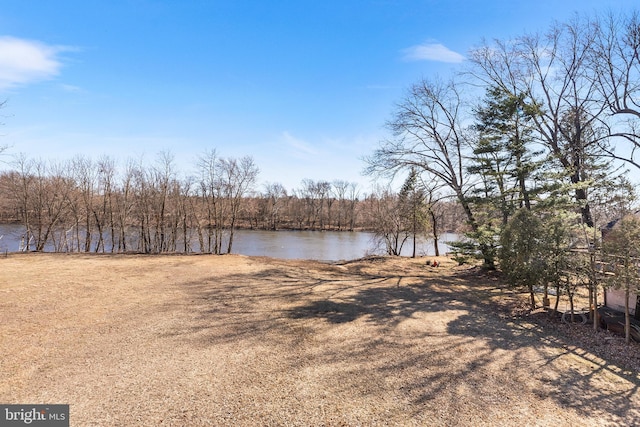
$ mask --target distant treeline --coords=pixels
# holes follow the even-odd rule
[[[175,252],[232,253],[235,229],[242,228],[268,230],[294,229],[351,231],[376,229],[377,218],[373,213],[382,198],[397,197],[387,192],[365,195],[356,183],[339,180],[330,182],[304,179],[298,189],[287,191],[282,184],[272,183],[257,189],[258,168],[251,157],[223,158],[211,150],[198,158],[195,175],[185,177],[176,169],[171,154],[160,153],[155,162],[148,164],[129,162],[121,168],[113,159],[106,157],[95,160],[81,156],[59,163],[19,156],[11,169],[0,174],[0,222],[22,224],[25,230],[22,249],[41,251],[47,246],[57,251],[82,252],[127,252],[158,253]],[[461,220],[456,204],[440,203],[441,219],[438,226],[443,230],[456,229]]]

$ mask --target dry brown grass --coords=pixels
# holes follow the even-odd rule
[[[521,297],[504,289],[496,278],[445,262],[443,268],[426,268],[423,260],[375,258],[339,264],[227,256],[103,256],[24,254],[0,259],[0,379],[0,400],[4,403],[70,403],[72,426],[322,425],[578,425],[631,425],[640,423],[639,373],[600,356],[586,345],[578,344],[567,333],[552,334],[549,325],[511,314]]]

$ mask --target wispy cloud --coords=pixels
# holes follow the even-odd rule
[[[402,50],[403,54],[403,59],[409,61],[433,61],[451,63],[459,63],[464,61],[465,57],[441,44],[437,43],[424,43],[424,44],[413,46]]]
[[[83,93],[85,92],[81,87],[73,85],[67,84],[60,84],[60,87],[63,91],[73,93]]]
[[[0,89],[4,89],[27,84],[38,81],[49,79],[58,75],[62,64],[58,57],[59,53],[67,48],[56,46],[52,46],[36,41],[22,39],[6,36],[0,37]]]
[[[318,154],[312,145],[306,142],[291,135],[287,130],[282,133],[282,138],[288,146],[293,149],[293,155],[300,157],[314,156]]]

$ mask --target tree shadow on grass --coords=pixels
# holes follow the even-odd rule
[[[353,321],[363,315],[362,307],[358,307],[351,303],[340,302],[336,302],[328,300],[321,300],[312,302],[300,308],[293,309],[287,316],[293,319],[301,319],[314,317],[317,318],[322,318],[332,323],[343,323]]]
[[[232,273],[221,277],[216,275],[202,281],[181,283],[181,287],[189,296],[184,308],[193,314],[194,320],[190,324],[176,330],[172,335],[182,337],[197,336],[197,340],[206,343],[231,343],[240,340],[263,341],[266,334],[288,334],[292,317],[290,307],[299,305],[303,302],[314,300],[318,294],[338,296],[343,292],[375,284],[386,279],[374,277],[364,278],[332,270],[329,275],[322,271],[310,271],[302,269],[290,269],[271,268],[255,273],[242,274]],[[348,304],[328,300],[325,304],[316,300],[317,307],[310,309],[340,322],[350,321],[361,315],[355,310],[351,310],[351,314],[347,314],[350,309]]]
[[[532,358],[529,366],[522,366],[532,372],[529,383],[534,385],[532,390],[541,400],[548,399],[554,400],[564,408],[569,408],[585,417],[591,417],[614,425],[635,425],[640,423],[640,398],[639,394],[640,378],[637,372],[626,371],[615,365],[594,355],[590,350],[572,344],[564,337],[555,335],[553,330],[540,323],[532,322],[525,318],[513,318],[498,322],[490,321],[491,313],[486,311],[481,313],[463,315],[448,324],[448,330],[451,335],[474,337],[485,340],[487,347],[485,355],[479,353],[476,366],[472,366],[466,374],[470,375],[480,365],[493,362],[501,350],[510,350],[515,355],[533,351],[537,353],[537,357]],[[512,357],[511,363],[515,365],[521,362]]]
[[[319,318],[334,323],[342,323],[348,321],[353,321],[359,318],[367,318],[368,321],[384,325],[388,325],[409,317],[418,312],[431,312],[446,309],[450,302],[442,295],[423,287],[412,286],[408,287],[391,286],[370,288],[365,286],[354,294],[339,297],[333,296],[323,299],[313,301],[290,310],[289,317],[298,319],[303,318]]]
[[[452,340],[417,356],[407,345],[404,357],[390,361],[379,370],[385,375],[393,375],[404,370],[417,368],[425,374],[408,380],[402,386],[419,408],[443,394],[451,394],[451,389],[468,383],[482,390],[497,389],[476,395],[477,400],[489,405],[496,401],[509,399],[507,386],[503,391],[492,376],[493,366],[503,365],[502,380],[511,384],[508,374],[530,371],[532,376],[527,379],[531,392],[542,400],[549,399],[587,418],[594,418],[616,424],[640,423],[639,396],[640,380],[637,373],[627,372],[594,356],[587,350],[571,345],[543,325],[526,318],[515,317],[510,314],[508,305],[495,305],[496,291],[508,299],[513,296],[509,290],[492,285],[494,278],[482,278],[474,287],[472,283],[465,289],[452,290],[460,284],[459,279],[469,280],[468,275],[463,274],[458,277],[437,280],[437,286],[431,280],[411,286],[364,287],[355,293],[338,301],[333,298],[312,301],[290,310],[288,316],[293,319],[321,319],[334,325],[360,319],[376,325],[383,336],[394,331],[399,324],[420,314],[456,311],[463,313],[447,323],[446,331]],[[462,368],[442,374],[447,370],[448,359],[456,354],[466,354],[467,360]],[[390,340],[384,339],[360,354],[352,349],[349,357],[354,360],[390,345]],[[412,341],[434,339],[428,332]],[[400,281],[402,276],[387,276],[388,282]],[[602,381],[602,376],[618,378],[614,383]],[[471,355],[467,354],[467,347],[473,348]],[[521,385],[516,382],[512,386],[517,389]],[[611,385],[618,381],[618,389]],[[569,359],[575,359],[573,366]]]
[[[508,407],[513,391],[520,390],[536,397],[538,402],[552,401],[585,417],[612,424],[632,424],[640,420],[637,376],[592,356],[588,350],[574,346],[541,325],[524,318],[513,317],[504,301],[518,299],[493,277],[475,271],[439,276],[433,274],[421,276],[418,270],[404,276],[398,272],[371,274],[360,263],[344,269],[313,271],[300,268],[268,269],[256,274],[231,274],[198,283],[185,283],[184,287],[190,296],[189,309],[193,314],[193,321],[175,332],[174,337],[191,338],[202,345],[256,345],[289,346],[293,351],[284,361],[292,372],[319,367],[327,367],[326,382],[332,384],[332,392],[345,395],[388,394],[409,402],[407,414],[418,419],[430,411],[455,411],[454,405],[484,405],[487,415],[495,408]],[[362,335],[321,343],[306,339],[356,322],[362,325]],[[458,402],[464,387],[476,390],[469,402]],[[448,319],[442,328],[427,324],[438,321],[440,317]],[[575,366],[567,363],[568,357],[576,360]],[[371,391],[371,382],[376,383],[377,391]],[[603,375],[615,380],[604,382]]]

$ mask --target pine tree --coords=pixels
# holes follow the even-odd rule
[[[497,253],[499,236],[513,214],[520,208],[531,209],[533,199],[537,194],[537,189],[530,189],[531,178],[540,166],[539,153],[529,148],[533,141],[531,122],[535,109],[524,102],[525,95],[515,95],[497,87],[489,87],[481,106],[475,109],[476,124],[472,127],[476,133],[476,140],[467,170],[477,181],[469,200],[474,206],[478,226],[466,234],[469,240],[453,244],[455,250],[460,261],[479,250],[486,258],[494,259]]]
[[[497,87],[487,88],[487,93],[482,106],[478,107],[475,112],[477,121],[474,127],[478,134],[477,142],[473,148],[472,165],[468,168],[469,172],[478,175],[480,184],[475,191],[482,202],[491,206],[500,215],[502,226],[506,224],[510,216],[517,209],[523,207],[531,210],[531,200],[535,192],[528,186],[533,174],[541,165],[537,157],[541,154],[530,149],[533,140],[532,118],[536,111],[532,106],[525,104],[525,95],[515,95]]]

